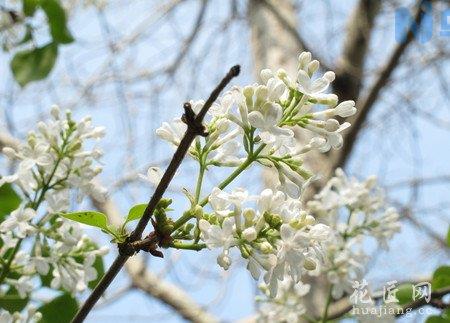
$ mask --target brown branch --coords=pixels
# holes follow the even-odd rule
[[[411,44],[414,38],[414,26],[419,26],[423,19],[425,12],[423,8],[424,5],[433,1],[431,0],[418,0],[414,21],[409,28],[409,29],[404,40],[397,45],[375,82],[369,90],[367,95],[357,103],[358,113],[353,117],[348,120],[352,125],[348,133],[345,134],[344,139],[344,146],[334,157],[334,165],[333,169],[344,166],[348,159],[356,143],[357,137],[372,108],[375,104],[385,86],[387,85],[393,73],[398,66],[401,58],[410,44]]]
[[[156,207],[174,176],[189,148],[191,144],[197,135],[206,135],[202,123],[204,117],[209,109],[220,93],[231,80],[238,75],[241,68],[237,65],[231,68],[231,69],[220,83],[212,92],[199,113],[195,115],[189,103],[184,104],[185,113],[183,116],[187,126],[186,131],[172,158],[172,159],[156,189],[135,229],[127,240],[130,245],[141,239],[142,234],[151,218]],[[72,321],[73,323],[83,322],[93,307],[104,292],[112,282],[131,255],[127,252],[120,252],[111,266],[104,276],[89,296]],[[156,234],[151,241],[152,243],[157,242]]]
[[[158,276],[145,268],[145,263],[143,259],[140,255],[136,255],[128,260],[124,266],[129,275],[132,282],[132,286],[141,290],[148,295],[161,301],[174,310],[186,320],[197,323],[209,323],[218,322],[218,319],[209,313],[198,304],[185,292],[180,288],[162,279]],[[112,200],[100,201],[91,198],[95,208],[107,215],[110,221],[115,225],[121,225],[122,218],[118,212],[118,208]]]
[[[430,304],[426,302],[426,298],[421,298],[408,304],[404,306],[403,305],[403,310],[398,314],[395,316],[399,317],[409,312],[406,311],[414,310]],[[436,301],[440,300],[445,296],[449,294],[450,294],[450,287],[446,287],[437,290],[431,293],[431,299],[430,303]]]
[[[176,70],[178,69],[186,55],[187,55],[197,36],[199,34],[200,28],[204,19],[205,14],[207,6],[209,2],[208,0],[202,0],[201,8],[198,14],[192,30],[190,34],[183,44],[181,50],[176,57],[171,65],[167,68],[166,73],[173,76]]]
[[[336,78],[333,84],[333,90],[341,100],[358,100],[362,86],[363,72],[371,37],[374,27],[376,18],[380,10],[381,4],[381,0],[359,0],[353,11],[347,24],[346,36],[341,57],[337,60],[337,66],[335,70]]]
[[[323,69],[328,70],[332,69],[326,64],[324,59],[319,56],[317,52],[310,47],[302,37],[295,27],[289,21],[283,14],[271,1],[265,0],[259,0],[273,15],[277,20],[280,25],[287,31],[296,42],[298,47],[305,51],[311,52],[313,57],[318,60],[319,60],[321,64]]]

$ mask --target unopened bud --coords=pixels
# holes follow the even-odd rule
[[[262,253],[267,254],[271,253],[273,251],[273,247],[272,246],[269,242],[265,241],[259,244],[259,249],[260,249]]]
[[[203,209],[200,205],[196,205],[193,210],[193,213],[197,219],[201,219],[203,216]]]
[[[247,208],[243,210],[243,214],[245,221],[246,226],[250,226],[252,224],[256,214],[254,210],[250,208]]]
[[[231,259],[228,255],[228,254],[224,252],[225,253],[221,253],[217,258],[217,262],[224,270],[228,270],[231,264]]]
[[[324,75],[323,77],[330,83],[334,81],[335,77],[335,73],[331,71],[327,71]]]
[[[312,271],[316,269],[317,267],[317,265],[315,261],[314,261],[310,258],[306,258],[304,264],[304,268],[309,271]]]
[[[312,60],[307,66],[307,73],[311,76],[318,70],[320,65],[318,60]]]
[[[254,227],[248,227],[250,228],[246,228],[242,233],[242,236],[246,241],[250,242],[254,241],[257,237],[257,233]]]
[[[52,105],[51,110],[50,112],[52,116],[55,120],[59,120],[60,114],[60,108],[56,105]]]

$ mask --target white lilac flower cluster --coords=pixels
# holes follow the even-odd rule
[[[352,283],[362,279],[368,257],[361,249],[364,238],[371,236],[375,238],[381,248],[387,249],[389,240],[400,230],[399,216],[395,209],[387,206],[382,190],[376,186],[376,178],[371,177],[361,183],[356,178],[348,178],[341,169],[337,169],[335,177],[331,178],[320,193],[316,195],[312,201],[308,202],[308,209],[322,221],[332,227],[335,234],[334,242],[327,247],[328,266],[324,270],[327,274],[328,279],[333,286],[332,296],[339,299],[344,293],[353,291]],[[343,215],[345,220],[341,221]]]
[[[102,153],[98,148],[87,150],[83,148],[85,140],[102,138],[105,128],[92,126],[91,119],[87,117],[78,122],[73,121],[70,111],[63,114],[56,106],[51,109],[52,121],[38,123],[38,132],[30,132],[25,142],[15,149],[3,148],[4,154],[16,164],[17,170],[14,174],[0,178],[0,187],[6,183],[13,185],[21,191],[22,199],[21,205],[4,218],[0,225],[0,255],[5,261],[0,264],[0,286],[2,294],[12,287],[17,291],[20,298],[26,298],[40,286],[38,275],[47,279],[49,287],[57,290],[61,289],[73,294],[84,290],[89,282],[96,279],[97,273],[94,264],[96,257],[100,257],[107,252],[106,248],[99,248],[86,236],[78,223],[57,217],[57,213],[69,210],[71,196],[81,202],[83,196],[88,194],[100,200],[105,197],[105,190],[92,182],[95,176],[101,172],[101,168],[95,165]]]
[[[306,184],[314,177],[303,165],[303,155],[313,150],[326,151],[340,148],[343,143],[342,131],[350,125],[339,122],[335,117],[347,117],[356,113],[355,101],[346,101],[339,104],[337,96],[325,92],[336,76],[330,71],[318,76],[319,62],[312,59],[309,51],[299,55],[297,76],[294,82],[282,68],[275,73],[268,69],[261,71],[262,84],[255,84],[243,87],[235,87],[226,93],[211,107],[206,125],[209,135],[205,138],[198,138],[191,144],[188,154],[199,162],[200,174],[195,194],[187,194],[192,204],[192,210],[201,208],[201,212],[192,212],[197,218],[197,236],[195,241],[202,240],[208,248],[222,250],[216,262],[227,270],[232,262],[230,252],[232,248],[238,250],[247,263],[247,268],[256,280],[263,276],[271,297],[276,297],[280,282],[287,276],[297,284],[304,272],[316,270],[321,267],[325,256],[323,245],[332,235],[329,227],[322,223],[317,223],[316,219],[303,209],[299,198]],[[227,185],[254,162],[276,170],[278,175],[278,182],[274,190],[265,188],[259,196],[253,196],[243,189],[236,189],[230,192],[224,190]],[[214,166],[235,167],[233,173],[213,190],[208,198],[201,199],[201,184],[203,173]],[[171,122],[166,122],[156,131],[160,137],[177,147],[187,127],[181,119],[176,119]],[[310,142],[300,148],[294,137],[295,128],[305,130]],[[204,101],[190,102],[195,114],[203,108]],[[152,168],[148,180],[153,180],[158,171]],[[208,202],[212,210],[209,214],[204,208]],[[256,202],[257,208],[251,207]]]
[[[319,77],[313,78],[319,68],[319,61],[312,60],[310,52],[303,52],[299,57],[299,66],[297,80],[293,82],[282,68],[275,75],[269,68],[261,71],[262,84],[255,84],[243,87],[235,87],[223,95],[211,108],[208,114],[210,119],[206,121],[209,136],[204,139],[197,138],[189,150],[189,155],[197,159],[203,167],[214,166],[239,166],[250,158],[277,170],[280,184],[278,189],[294,197],[299,197],[304,183],[313,176],[302,165],[303,155],[315,148],[325,152],[332,148],[339,149],[343,143],[342,131],[350,125],[346,122],[341,125],[335,117],[347,117],[356,113],[355,101],[345,101],[339,104],[337,96],[325,92],[334,79],[334,73],[330,71]],[[181,117],[169,122],[165,122],[155,133],[177,147],[186,129]],[[301,148],[294,138],[294,128],[302,128],[308,130],[312,136],[311,141]],[[195,113],[199,112],[203,105],[203,101],[190,101]],[[316,110],[325,105],[325,110]]]
[[[0,322],[3,323],[26,323],[30,322],[31,323],[40,321],[42,317],[41,313],[37,312],[36,313],[36,308],[32,306],[28,306],[24,312],[24,313],[17,312],[17,311],[13,313],[12,314],[5,310],[0,309]]]
[[[287,196],[282,191],[274,192],[270,189],[265,189],[257,198],[257,209],[245,207],[245,204],[254,199],[245,191],[238,189],[229,194],[215,187],[209,199],[214,212],[208,216],[200,220],[200,228],[203,240],[209,248],[221,248],[222,252],[219,256],[217,261],[220,266],[227,270],[231,264],[230,248],[234,247],[238,249],[241,255],[247,262],[247,268],[254,279],[258,280],[262,272],[264,272],[264,279],[272,297],[276,297],[279,283],[287,274],[293,281],[299,282],[303,272],[316,269],[323,260],[322,245],[330,236],[330,228],[323,224],[316,224],[314,218],[301,210],[300,202]]]
[[[331,238],[322,244],[322,250],[325,255],[323,265],[315,271],[308,271],[313,276],[322,276],[327,279],[331,288],[331,295],[335,300],[343,297],[344,293],[350,294],[354,292],[354,281],[363,281],[366,265],[369,258],[363,249],[364,239],[369,236],[376,238],[379,246],[386,249],[388,242],[400,229],[399,216],[393,208],[386,207],[383,193],[376,185],[376,180],[373,176],[361,183],[354,178],[348,178],[341,169],[337,169],[335,177],[331,178],[322,190],[307,205],[308,212],[314,215],[318,222],[326,224],[330,229]],[[305,288],[297,290],[290,288],[288,289],[279,289],[279,295],[273,300],[269,298],[262,299],[263,303],[259,312],[259,321],[264,322],[293,322],[300,320],[291,318],[293,314],[289,309],[294,305],[303,310],[302,299],[305,295]],[[301,310],[297,314],[301,316],[305,312]],[[262,286],[263,291],[267,290],[267,286]],[[289,283],[291,277],[285,277]]]

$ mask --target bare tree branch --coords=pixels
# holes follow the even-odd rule
[[[82,306],[72,321],[73,323],[83,322],[100,297],[113,281],[128,259],[137,251],[134,247],[134,243],[141,241],[141,237],[158,204],[181,163],[191,144],[197,135],[206,135],[202,121],[208,110],[231,79],[238,75],[240,71],[240,67],[238,65],[231,68],[227,74],[217,87],[212,92],[205,104],[197,115],[193,112],[189,103],[185,103],[184,108],[185,110],[184,119],[187,125],[186,131],[165,172],[162,177],[134,231],[130,235],[127,242],[119,245],[119,254],[108,270]],[[150,235],[142,241],[147,240],[148,244],[152,245],[159,242],[160,237],[156,235]]]
[[[317,52],[317,51],[311,48],[306,42],[297,30],[295,25],[291,24],[289,19],[269,0],[259,0],[274,16],[277,20],[280,25],[290,34],[297,44],[297,46],[305,51],[311,52],[314,57],[321,62],[322,68],[326,70],[330,70],[331,68],[325,61]]]
[[[138,288],[147,294],[163,302],[180,314],[184,319],[194,322],[201,323],[218,322],[217,318],[210,314],[197,304],[190,296],[177,286],[165,281],[150,271],[146,269],[145,262],[141,256],[137,255],[125,263],[125,268],[129,275],[133,286]],[[107,214],[112,223],[120,225],[122,220],[117,207],[113,201],[109,199],[103,202],[91,198],[94,207],[103,213]]]
[[[342,56],[338,59],[336,69],[336,78],[333,84],[334,91],[341,100],[354,100],[359,97],[362,85],[364,68],[376,16],[379,14],[382,0],[359,0],[352,13],[348,22]]]
[[[190,34],[184,42],[180,51],[177,56],[174,60],[172,64],[167,68],[167,72],[169,75],[173,75],[177,69],[181,64],[183,60],[188,53],[196,38],[199,33],[205,14],[206,10],[209,0],[201,0],[201,6],[192,30]]]
[[[390,56],[375,82],[364,98],[360,99],[357,104],[358,109],[358,113],[349,119],[349,121],[352,125],[351,129],[344,136],[344,144],[343,148],[334,154],[334,168],[344,166],[355,145],[359,133],[371,110],[385,86],[387,85],[392,75],[398,66],[401,58],[410,44],[411,44],[414,38],[414,31],[415,27],[421,24],[425,12],[423,8],[424,4],[431,3],[432,0],[418,0],[414,21],[411,25],[403,41],[398,44]]]

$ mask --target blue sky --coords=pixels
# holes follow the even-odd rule
[[[208,8],[206,21],[211,27],[201,33],[190,54],[196,59],[183,64],[174,79],[162,77],[150,78],[152,72],[172,61],[177,52],[180,40],[187,35],[194,21],[198,6],[191,0],[169,15],[170,20],[152,18],[152,11],[157,3],[113,1],[104,14],[99,14],[92,8],[74,10],[69,23],[77,42],[62,48],[56,69],[48,80],[30,85],[23,90],[13,83],[8,65],[10,54],[0,53],[0,127],[7,126],[17,137],[23,137],[35,120],[45,118],[52,103],[59,103],[63,108],[72,107],[76,116],[93,115],[94,123],[107,126],[107,138],[100,144],[105,151],[103,181],[111,186],[123,176],[145,168],[150,163],[164,166],[171,151],[167,145],[155,138],[154,131],[163,120],[169,120],[180,115],[182,103],[187,99],[205,98],[216,82],[229,67],[237,63],[242,64],[242,74],[235,82],[242,85],[254,81],[251,61],[250,36],[245,23],[234,24],[225,32],[218,29],[225,20],[229,8],[225,1],[214,1]],[[397,70],[394,90],[385,93],[371,115],[365,132],[360,138],[347,168],[348,172],[361,178],[373,174],[378,175],[382,184],[388,185],[413,177],[427,177],[450,173],[449,154],[449,127],[437,127],[426,118],[413,115],[406,101],[411,100],[421,109],[450,124],[449,101],[436,84],[437,73],[432,71],[421,72],[418,65]],[[230,321],[249,316],[254,312],[253,296],[256,285],[238,262],[232,271],[224,274],[215,263],[215,256],[208,252],[167,252],[166,260],[149,258],[149,268],[182,287],[201,304],[210,304],[208,309],[219,317]],[[402,233],[394,238],[391,252],[375,251],[376,259],[369,269],[368,277],[375,289],[393,278],[401,279],[427,276],[438,265],[448,261],[448,253],[437,251],[421,230],[406,224]],[[317,1],[303,6],[298,18],[302,33],[310,44],[331,63],[340,51],[347,14],[356,1]],[[180,318],[159,302],[134,290],[118,301],[94,311],[87,322],[122,322],[126,319],[136,322],[158,321],[165,322],[179,322]],[[449,218],[447,203],[450,190],[448,185],[434,185],[423,188],[413,201],[419,210],[438,205],[437,210],[430,212],[419,212],[418,219],[442,237],[448,228]],[[383,21],[378,22],[380,29],[374,36],[372,49],[374,54],[367,64],[373,71],[395,45],[394,30],[394,8],[388,7]],[[128,206],[146,201],[152,190],[148,185],[139,182],[115,192],[113,196],[125,214]],[[186,161],[172,187],[191,186],[195,163]],[[261,188],[259,168],[255,168],[244,178],[239,178],[235,185],[243,185],[257,192]],[[423,59],[436,52],[433,41],[442,41],[436,31],[431,42],[420,46],[409,56]],[[410,199],[410,191],[406,189],[390,191],[390,198],[404,202]],[[129,284],[123,272],[107,292],[111,294]],[[182,210],[187,203],[181,194],[171,193],[176,210]],[[107,41],[119,44],[119,53],[111,60]],[[212,187],[225,173],[220,171],[207,178],[207,186]],[[448,82],[449,67],[447,62],[437,66]],[[38,42],[45,43],[47,39],[44,31]],[[122,81],[111,81],[111,74]],[[374,72],[369,78],[368,86],[375,76]],[[126,134],[131,134],[131,141],[125,140]],[[213,47],[207,45],[217,37]],[[107,244],[106,237],[99,240]],[[407,93],[406,99],[399,93]],[[76,208],[90,207],[85,204]]]

